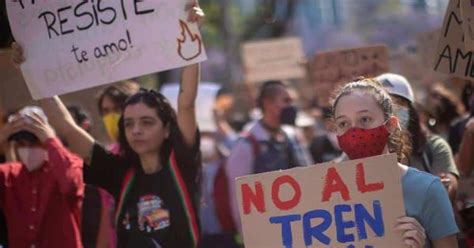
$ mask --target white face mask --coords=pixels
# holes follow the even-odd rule
[[[401,126],[402,130],[407,130],[409,121],[410,119],[409,111],[407,108],[401,107],[397,110],[396,115],[398,117],[400,126]]]
[[[38,169],[42,166],[44,162],[48,160],[48,155],[47,151],[40,147],[22,147],[17,149],[17,151],[20,161],[24,164],[28,171],[32,172]]]

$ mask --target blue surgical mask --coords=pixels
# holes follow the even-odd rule
[[[401,107],[396,111],[396,116],[398,117],[400,125],[402,129],[403,130],[407,130],[409,121],[410,120],[410,116],[409,111],[407,108]]]

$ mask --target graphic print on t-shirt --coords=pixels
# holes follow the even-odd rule
[[[155,195],[146,195],[140,197],[137,204],[138,216],[138,225],[140,230],[148,233],[162,229],[170,226],[170,218],[169,211],[163,207],[163,202],[161,198]]]

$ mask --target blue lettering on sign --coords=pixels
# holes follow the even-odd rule
[[[291,215],[275,217],[272,217],[269,219],[271,224],[281,224],[282,228],[282,241],[285,248],[291,248],[293,242],[292,237],[291,222],[301,220],[301,215]]]
[[[356,232],[359,241],[368,239],[368,237],[366,225],[370,227],[376,237],[381,237],[385,235],[382,207],[380,201],[377,200],[372,203],[373,209],[373,214],[370,213],[363,204],[356,204],[353,206],[346,204],[342,204],[334,206],[334,224],[336,228],[337,243],[354,243]],[[293,238],[291,224],[302,220],[303,238],[306,246],[312,246],[315,238],[320,244],[331,245],[331,238],[326,233],[333,223],[332,213],[324,209],[316,209],[307,212],[303,215],[297,214],[271,217],[269,220],[271,224],[281,224],[282,245],[286,248],[292,248],[293,244]],[[354,220],[350,220],[344,219],[343,214],[354,212]],[[348,244],[347,248],[357,248],[352,244]],[[374,246],[369,245],[365,245],[364,248],[374,248]],[[356,228],[352,233],[347,229]],[[319,223],[313,226],[312,221],[317,223]]]
[[[380,201],[374,201],[373,204],[374,213],[374,217],[371,216],[365,207],[361,204],[355,204],[355,220],[359,236],[359,240],[367,239],[367,233],[365,223],[369,225],[374,232],[377,237],[380,237],[384,235],[384,224],[381,205]]]
[[[312,238],[314,237],[320,242],[326,245],[329,245],[331,239],[326,235],[324,233],[330,226],[332,222],[331,214],[325,210],[314,210],[306,213],[303,217],[303,228],[305,245],[308,246],[312,245]],[[318,218],[322,219],[322,222],[316,226],[311,226],[311,219]]]
[[[347,229],[355,227],[355,222],[353,221],[344,221],[343,218],[343,213],[346,212],[351,212],[352,210],[351,206],[346,204],[342,204],[340,205],[336,205],[334,209],[335,213],[335,218],[337,234],[337,241],[341,243],[353,242],[355,239],[353,234],[347,234],[345,233],[345,229]]]

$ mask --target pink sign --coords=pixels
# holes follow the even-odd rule
[[[33,98],[38,99],[71,92],[147,74],[180,67],[206,60],[206,55],[197,25],[188,23],[185,8],[186,0],[136,0],[126,1],[122,0],[112,1],[35,0],[18,0],[16,1],[7,1],[8,16],[14,37],[24,48],[27,60],[21,67],[26,82]]]

